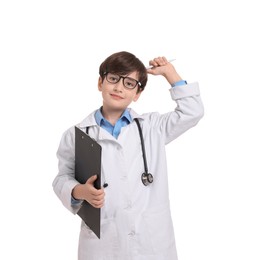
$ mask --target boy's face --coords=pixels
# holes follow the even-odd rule
[[[141,94],[141,92],[137,93],[138,87],[137,85],[134,89],[128,89],[124,87],[122,78],[115,84],[109,83],[105,77],[102,83],[102,80],[100,76],[98,83],[98,89],[102,92],[103,102],[103,109],[116,110],[124,111],[131,103],[133,101],[137,101]],[[137,72],[133,72],[126,76],[130,77],[138,81]]]

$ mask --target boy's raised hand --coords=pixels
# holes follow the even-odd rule
[[[154,59],[149,61],[149,65],[154,67],[147,69],[147,73],[149,74],[156,75],[161,75],[165,77],[170,84],[172,84],[182,79],[176,71],[174,67],[166,58],[165,56],[155,58]]]

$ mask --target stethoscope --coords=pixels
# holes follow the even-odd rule
[[[142,152],[143,156],[144,168],[144,173],[142,173],[141,178],[141,180],[144,185],[144,186],[148,186],[149,184],[153,183],[153,176],[150,172],[149,174],[147,163],[146,157],[146,153],[145,149],[144,140],[141,127],[138,119],[136,118],[134,118],[135,121],[137,125],[140,137]],[[109,185],[106,183],[104,183],[103,187],[105,188]],[[88,134],[88,126],[86,129],[86,133]]]
[[[144,166],[144,169],[145,171],[141,176],[142,183],[146,186],[147,186],[153,182],[153,176],[152,174],[148,172],[148,168],[146,158],[146,154],[145,149],[144,140],[141,127],[138,119],[136,118],[134,119],[137,125],[140,137],[142,150]]]

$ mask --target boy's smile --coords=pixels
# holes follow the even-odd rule
[[[124,98],[116,94],[112,93],[111,95],[114,99],[119,100]]]

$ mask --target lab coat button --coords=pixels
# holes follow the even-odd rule
[[[130,202],[128,202],[125,208],[126,209],[128,210],[132,208],[132,203]]]
[[[135,231],[131,231],[131,232],[127,234],[130,236],[134,236],[135,235]]]

